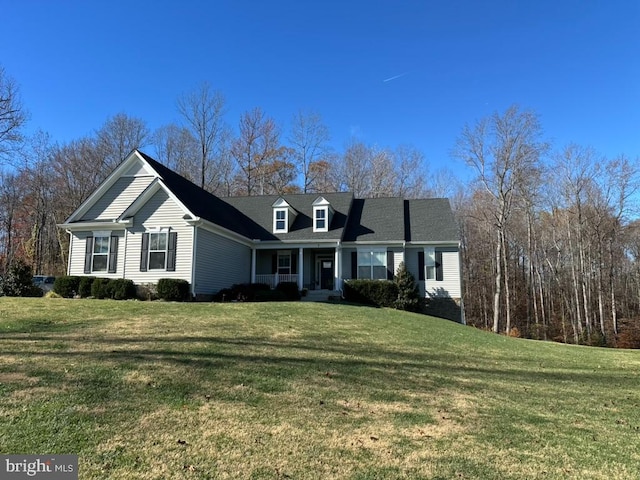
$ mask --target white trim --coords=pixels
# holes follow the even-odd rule
[[[273,233],[288,233],[289,208],[274,207],[273,212]],[[284,219],[277,219],[277,213],[284,213]],[[278,222],[284,222],[284,228],[278,228],[277,226]]]
[[[135,161],[141,161],[145,167],[156,174],[152,176],[160,177],[145,159],[141,156],[137,150],[134,150],[123,162],[119,164],[93,192],[65,221],[61,226],[66,229],[66,224],[69,224],[82,217],[116,182],[130,168]]]
[[[195,287],[196,267],[197,266],[196,259],[197,246],[198,234],[197,236],[198,229],[198,225],[193,225],[193,239],[192,244],[191,267],[191,289],[192,297],[196,295],[195,291]],[[176,254],[177,257],[177,251]]]
[[[190,216],[192,218],[196,217],[178,198],[164,183],[160,178],[156,178],[125,210],[118,218],[118,222],[130,222],[129,218],[134,216],[157,192],[161,189],[171,198],[182,211],[186,215]]]
[[[313,206],[313,232],[329,232],[329,205],[325,206]],[[324,227],[320,228],[317,227],[317,222],[320,220],[324,220]],[[317,217],[318,212],[324,212],[324,218],[321,219]]]
[[[112,231],[116,230],[117,231],[125,230],[127,227],[127,225],[117,222],[106,223],[104,222],[98,222],[86,221],[88,222],[68,223],[58,224],[57,227],[66,229],[69,233],[79,231],[90,231],[98,229],[103,229],[107,227]]]
[[[90,273],[109,273],[109,262],[111,251],[111,231],[96,231],[92,233],[91,252]],[[95,250],[96,240],[98,238],[107,238],[107,253],[97,253],[101,256],[106,256],[106,261],[104,270],[94,270],[94,258],[96,254]]]

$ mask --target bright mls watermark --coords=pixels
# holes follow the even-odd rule
[[[27,479],[50,480],[78,480],[78,455],[0,455],[0,480],[18,480]]]

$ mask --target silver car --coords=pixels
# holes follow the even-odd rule
[[[40,275],[36,275],[32,277],[32,284],[39,287],[46,293],[53,290],[53,286],[55,281],[55,277],[53,276]]]

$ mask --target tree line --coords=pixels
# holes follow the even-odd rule
[[[461,230],[464,301],[467,323],[499,333],[576,343],[625,345],[640,339],[638,326],[640,289],[640,222],[636,219],[640,170],[637,159],[625,157],[603,158],[587,146],[571,145],[555,149],[546,141],[537,113],[514,106],[462,128],[452,154],[465,162],[474,174],[474,181],[463,183],[446,171],[431,172],[422,152],[410,145],[384,149],[352,138],[340,152],[330,148],[331,135],[318,112],[301,110],[291,118],[286,130],[258,107],[243,113],[237,121],[229,123],[225,95],[205,84],[176,98],[176,122],[151,131],[144,120],[118,112],[88,136],[59,144],[43,131],[26,138],[21,132],[28,119],[17,85],[0,66],[0,275],[17,259],[23,260],[38,273],[65,273],[69,238],[56,225],[66,219],[132,150],[139,147],[201,187],[220,196],[351,191],[357,197],[401,196],[407,198],[450,196]]]

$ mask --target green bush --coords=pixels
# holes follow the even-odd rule
[[[86,277],[82,276],[80,279],[77,291],[81,298],[86,298],[91,296],[92,294],[91,290],[93,282],[96,278],[90,276]]]
[[[267,302],[284,301],[289,300],[285,292],[275,289],[277,290],[260,290],[256,291],[254,296],[253,301],[258,302]]]
[[[79,293],[79,285],[82,277],[72,276],[62,276],[55,279],[53,286],[53,291],[62,297],[67,298],[72,298]]]
[[[229,288],[223,289],[214,295],[214,301],[240,301],[245,302],[256,301],[256,296],[262,296],[263,299],[270,294],[263,294],[263,292],[268,292],[272,290],[268,284],[258,283],[246,283],[244,284],[234,284]]]
[[[301,296],[300,291],[296,282],[280,282],[276,287],[276,291],[283,292],[285,300],[300,300]]]
[[[158,281],[157,293],[160,298],[169,301],[185,301],[189,299],[190,293],[190,284],[186,280],[178,279],[163,278]]]
[[[393,281],[387,280],[350,280],[345,282],[344,287],[344,296],[347,301],[372,305],[383,307],[394,307],[398,296],[398,287]]]
[[[230,301],[237,300],[237,297],[234,296],[234,292],[232,288],[225,288],[215,293],[212,300],[215,302],[226,302]]]
[[[109,290],[109,284],[111,280],[107,278],[95,278],[91,285],[91,295],[95,298],[99,299],[112,298]]]
[[[136,298],[137,291],[135,285],[132,280],[125,279],[114,279],[110,281],[108,286],[108,290],[110,294],[110,298],[117,300],[124,300]]]
[[[3,295],[17,297],[37,297],[43,295],[43,290],[32,283],[32,268],[22,260],[17,260],[12,263],[5,276],[0,283],[0,296]]]

